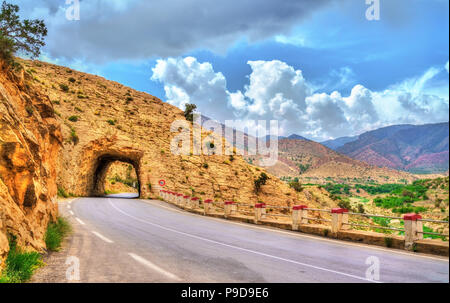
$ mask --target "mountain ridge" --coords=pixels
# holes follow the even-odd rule
[[[448,129],[449,122],[443,122],[434,124],[414,125],[410,124],[390,126],[367,132],[360,135],[356,141],[349,142],[338,148],[336,151],[361,161],[377,166],[382,166],[394,169],[399,169],[415,173],[440,173],[448,171],[449,130]]]

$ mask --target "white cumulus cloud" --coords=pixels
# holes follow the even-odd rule
[[[382,91],[373,91],[360,84],[355,85],[348,96],[344,96],[338,91],[329,94],[318,91],[304,78],[301,71],[279,60],[265,61],[248,61],[250,67],[249,84],[241,90],[233,92],[228,91],[226,79],[222,73],[215,71],[209,62],[200,63],[195,57],[185,58],[173,58],[158,60],[153,72],[152,80],[160,81],[164,86],[168,102],[181,108],[188,102],[197,104],[199,111],[209,117],[223,122],[228,119],[257,120],[278,120],[281,134],[286,135],[296,133],[318,140],[358,134],[375,128],[393,124],[408,123],[417,124],[448,121],[449,105],[448,96],[437,95],[427,91],[436,76],[443,72],[445,68],[430,68],[422,75],[394,84]],[[445,88],[448,90],[448,81]]]

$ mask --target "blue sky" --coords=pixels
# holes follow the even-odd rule
[[[97,74],[151,94],[182,108],[187,101],[198,104],[200,111],[220,121],[227,119],[279,119],[283,134],[297,133],[318,140],[356,134],[378,127],[400,123],[428,123],[448,121],[448,101],[449,13],[448,0],[380,0],[380,21],[366,20],[366,0],[348,0],[286,1],[281,4],[276,1],[229,1],[225,3],[201,0],[140,1],[102,0],[81,1],[80,21],[68,21],[64,18],[67,7],[63,0],[10,1],[21,5],[23,17],[45,17],[49,27],[48,42],[41,59]]]

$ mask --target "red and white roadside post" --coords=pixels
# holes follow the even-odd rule
[[[191,197],[189,196],[183,196],[183,201],[182,205],[186,207],[187,206],[189,205],[189,201],[191,201]]]
[[[423,222],[418,220],[422,219],[421,215],[417,214],[405,214],[403,218],[404,219],[405,237],[405,249],[408,250],[412,250],[414,246],[414,242],[423,239]]]
[[[177,197],[177,193],[173,192],[171,192],[171,196],[170,200],[171,202],[176,204]]]
[[[266,212],[266,205],[263,203],[258,203],[256,204],[255,205],[255,218],[254,220],[256,225],[261,219],[265,218]]]
[[[204,208],[204,213],[205,215],[209,213],[210,213],[211,208],[213,201],[212,199],[208,199],[204,201],[203,200]]]
[[[306,211],[307,206],[305,205],[295,205],[294,207],[293,205],[292,216],[292,230],[298,230],[300,224],[307,224],[307,220],[303,218],[306,218],[307,209]]]
[[[333,208],[331,211],[332,218],[331,231],[332,233],[336,233],[340,230],[342,229],[343,221],[343,214],[346,213],[347,215],[347,224],[348,222],[348,210],[343,208]]]
[[[345,208],[342,214],[342,221],[340,229],[345,230],[346,230],[350,229],[349,220],[349,210]]]
[[[199,208],[199,198],[195,197],[193,198],[191,198],[190,202],[190,206],[192,209],[196,209]]]
[[[182,203],[182,199],[183,195],[178,193],[176,193],[175,196],[175,202],[177,205],[181,205]]]
[[[232,201],[228,201],[224,202],[224,207],[225,217],[227,217],[232,214],[236,212],[237,207],[236,202]]]

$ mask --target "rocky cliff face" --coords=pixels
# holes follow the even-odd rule
[[[8,251],[7,233],[17,236],[18,245],[26,249],[42,251],[45,246],[44,237],[47,225],[50,219],[57,215],[56,199],[57,188],[56,183],[56,163],[62,142],[62,137],[59,123],[55,118],[54,109],[48,97],[40,92],[38,88],[33,82],[33,77],[24,70],[12,71],[6,67],[4,63],[0,61],[0,261],[4,261]]]
[[[257,195],[254,190],[254,180],[259,177],[263,170],[247,163],[241,156],[197,155],[176,155],[172,153],[170,143],[178,133],[171,131],[172,122],[185,119],[181,110],[148,94],[133,90],[118,83],[96,76],[79,72],[63,67],[40,62],[21,61],[27,71],[33,75],[34,81],[50,98],[62,127],[64,146],[59,163],[58,184],[68,192],[79,196],[100,195],[104,193],[105,178],[110,163],[117,161],[125,162],[134,166],[140,185],[141,198],[157,198],[160,189],[159,180],[165,180],[167,189],[205,199],[213,198],[219,201],[228,200],[251,203],[263,201],[269,204],[288,205],[308,202],[303,193],[298,194],[277,178],[272,176]],[[203,131],[203,137],[213,133]]]

